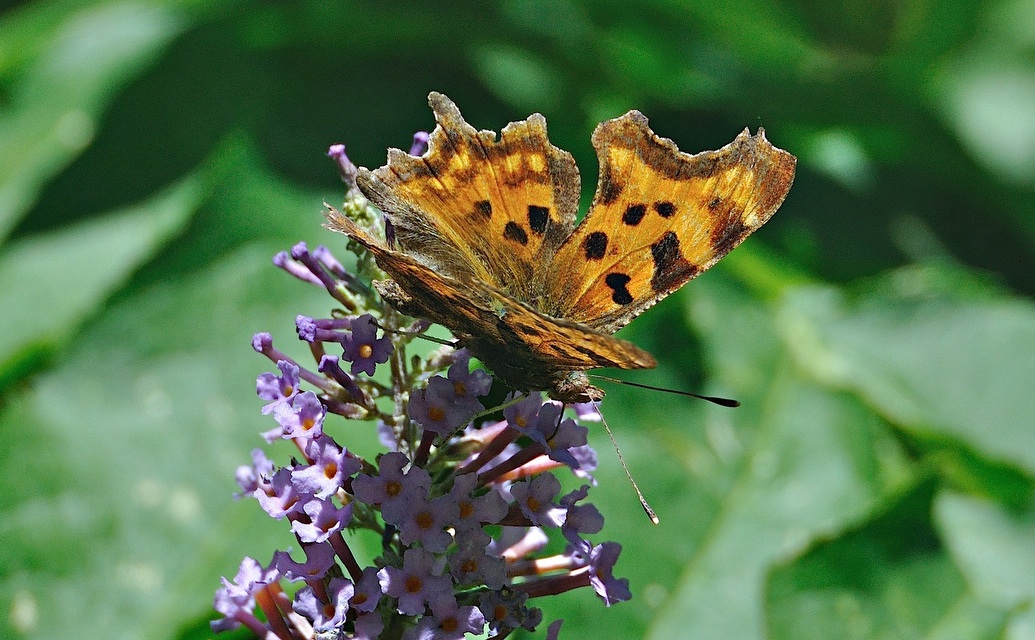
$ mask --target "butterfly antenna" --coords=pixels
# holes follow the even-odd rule
[[[424,333],[404,330],[400,329],[392,329],[384,326],[375,319],[371,318],[370,322],[386,333],[392,333],[402,335],[406,335],[425,340],[433,343],[456,348],[459,343],[455,340],[447,340],[428,335]]]
[[[602,423],[612,443],[622,467],[628,479],[635,491],[642,507],[648,517],[654,525],[658,525],[660,521],[658,517],[647,501],[633,477],[624,459],[624,457],[612,432],[606,422],[600,409],[599,402],[594,402]]]
[[[680,395],[697,398],[703,400],[725,407],[740,407],[740,402],[734,399],[712,396],[708,396],[686,391],[653,386],[594,374],[587,374],[588,377],[619,384]]]

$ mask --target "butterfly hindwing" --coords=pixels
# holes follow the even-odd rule
[[[462,118],[455,104],[442,94],[433,93],[428,97],[438,123],[430,137],[428,150],[421,158],[391,149],[388,164],[371,172],[361,168],[357,183],[363,192],[391,221],[401,250],[443,273],[465,281],[478,281],[515,295],[532,295],[543,287],[536,279],[536,266],[550,263],[557,247],[569,236],[576,220],[580,187],[578,170],[571,155],[548,143],[545,120],[539,113],[504,127],[498,141],[493,131],[477,131]]]
[[[448,328],[495,372],[524,389],[550,389],[561,383],[568,372],[600,367],[647,368],[657,366],[654,358],[647,352],[628,342],[563,319],[545,316],[508,294],[478,282],[464,284],[451,277],[438,273],[406,254],[389,249],[335,209],[327,207],[328,228],[349,235],[372,253],[379,267],[390,276],[391,280],[374,283],[377,291],[403,313],[427,318]]]
[[[691,155],[680,152],[672,141],[656,136],[641,113],[632,111],[621,117],[599,124],[592,138],[601,166],[597,190],[588,215],[558,252],[553,270],[558,276],[550,288],[550,298],[558,303],[558,315],[610,334],[712,265],[768,220],[785,198],[793,178],[795,157],[770,145],[761,130],[754,136],[745,131],[723,149]]]

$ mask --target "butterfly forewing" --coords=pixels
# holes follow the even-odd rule
[[[599,125],[592,138],[602,168],[591,211],[556,255],[553,272],[557,275],[549,288],[553,313],[611,334],[649,307],[707,269],[768,220],[782,202],[793,180],[795,157],[770,145],[761,131],[752,137],[746,130],[734,142],[719,150],[692,155],[681,153],[672,141],[655,136],[643,115],[634,111]]]
[[[477,131],[463,120],[456,106],[445,96],[433,92],[429,98],[438,125],[430,136],[428,152],[418,158],[393,149],[387,165],[374,171],[361,170],[358,182],[364,194],[390,218],[401,249],[431,267],[463,281],[479,281],[527,300],[536,297],[542,288],[541,275],[537,276],[536,266],[552,261],[555,250],[570,234],[576,218],[580,185],[578,171],[572,156],[548,143],[545,119],[538,113],[504,128],[498,141],[492,131]]]

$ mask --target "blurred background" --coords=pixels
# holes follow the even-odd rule
[[[271,366],[249,348],[253,332],[270,331],[279,347],[298,356],[294,315],[327,316],[332,300],[272,267],[270,257],[300,240],[345,252],[342,240],[321,228],[321,202],[340,202],[344,191],[326,147],[342,141],[357,164],[379,167],[389,146],[408,148],[413,132],[434,125],[425,98],[431,89],[449,94],[475,128],[496,130],[537,110],[547,117],[552,142],[576,155],[587,203],[597,179],[590,134],[596,123],[636,107],[686,152],[718,148],[748,126],[799,157],[796,183],[776,217],[723,262],[629,326],[621,335],[661,356],[658,370],[626,375],[631,380],[736,397],[744,405],[735,411],[637,389],[609,388],[604,410],[662,523],[654,528],[643,516],[602,433],[590,430],[602,461],[592,498],[609,520],[602,535],[625,546],[615,574],[629,578],[634,599],[607,610],[587,589],[542,602],[547,621],[564,616],[563,638],[1035,638],[1035,430],[1035,0],[711,1],[499,0],[493,2],[176,0],[161,2],[57,0],[4,3],[0,30],[0,638],[207,638],[213,589],[248,554],[264,562],[292,536],[249,501],[235,502],[233,474],[272,423],[260,415],[254,380]],[[364,454],[377,452],[373,431],[364,423],[335,437]]]

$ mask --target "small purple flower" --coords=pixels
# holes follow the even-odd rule
[[[503,412],[504,417],[510,426],[521,431],[525,430],[529,425],[533,425],[540,410],[543,405],[542,394],[537,392],[530,395],[516,404],[506,408]]]
[[[363,613],[357,616],[355,623],[355,631],[352,640],[379,640],[384,629],[384,622],[381,614],[376,611],[367,613]]]
[[[437,599],[431,603],[432,616],[425,616],[420,619],[416,627],[407,632],[404,636],[406,640],[464,640],[467,633],[480,634],[485,626],[484,616],[478,608],[473,606],[459,606],[455,598],[449,597]]]
[[[290,253],[290,257],[303,265],[310,271],[312,275],[318,279],[325,289],[333,294],[339,284],[327,270],[309,251],[305,242],[299,242],[292,247]]]
[[[280,360],[277,365],[281,372],[280,376],[267,372],[258,376],[256,383],[257,394],[260,398],[271,401],[262,408],[263,415],[269,414],[278,404],[289,402],[297,395],[299,387],[299,367],[290,361]]]
[[[306,456],[312,462],[308,465],[296,467],[292,473],[293,482],[300,491],[314,494],[320,498],[326,498],[336,493],[348,477],[360,471],[362,464],[328,436],[322,434],[307,443],[305,449]]]
[[[554,402],[547,402],[540,407],[536,418],[525,427],[515,427],[525,435],[543,446],[547,455],[552,459],[576,470],[579,466],[579,461],[569,450],[586,445],[587,441],[588,429],[576,423],[570,419],[561,419],[564,408],[562,404]]]
[[[295,319],[296,332],[300,340],[312,343],[318,342],[337,343],[343,344],[348,340],[351,323],[351,318],[323,318],[319,319],[300,314]]]
[[[597,482],[591,472],[597,468],[598,460],[597,453],[589,444],[571,448],[567,451],[574,457],[579,466],[572,468],[573,474],[590,482],[592,486],[596,486]]]
[[[251,494],[258,488],[261,479],[271,477],[274,472],[274,463],[267,458],[263,450],[256,448],[251,451],[253,465],[243,465],[238,467],[235,473],[235,478],[242,491],[234,494],[235,499]]]
[[[310,495],[299,493],[291,478],[292,469],[287,466],[278,470],[272,477],[267,480],[260,479],[257,487],[253,493],[262,508],[272,517],[279,520],[290,514],[300,512],[302,505],[309,499]]]
[[[267,332],[260,332],[253,335],[252,342],[252,347],[256,352],[265,354],[273,348],[272,343],[272,335]]]
[[[451,573],[458,584],[463,585],[472,585],[485,584],[491,589],[500,589],[506,582],[506,563],[501,557],[487,555],[484,550],[484,546],[470,546],[464,545],[447,557]]]
[[[383,593],[398,599],[398,612],[408,615],[418,615],[424,613],[424,605],[444,597],[453,598],[451,579],[442,575],[441,568],[436,566],[435,555],[419,547],[405,550],[403,558],[403,568],[388,566],[377,572]]]
[[[373,376],[377,364],[387,362],[393,347],[390,339],[386,336],[376,338],[377,326],[371,314],[364,314],[351,321],[352,334],[344,347],[344,359],[352,362],[351,371],[353,375],[362,372]]]
[[[581,534],[587,533],[591,534],[598,533],[603,527],[604,519],[597,508],[591,504],[579,505],[575,504],[587,497],[589,486],[584,484],[581,488],[563,496],[559,501],[560,505],[567,509],[565,521],[561,528],[562,533],[573,549],[579,553],[587,554],[592,550],[592,545],[582,538]]]
[[[524,605],[528,598],[528,594],[509,590],[495,590],[482,593],[479,599],[479,606],[489,627],[490,634],[497,635],[516,629],[521,626],[525,611]]]
[[[399,524],[400,539],[403,544],[408,545],[418,542],[427,550],[439,553],[444,552],[453,541],[453,536],[444,528],[453,526],[459,514],[459,508],[455,500],[449,494],[429,500],[420,495],[408,496],[405,500]]]
[[[365,612],[370,612],[375,610],[383,594],[378,577],[378,569],[375,567],[368,567],[363,569],[362,576],[356,584],[355,591],[350,602],[350,606],[358,611]]]
[[[319,601],[311,586],[304,587],[296,593],[293,606],[294,610],[308,618],[316,631],[327,631],[337,628],[345,622],[345,617],[349,608],[348,603],[354,592],[354,586],[350,581],[342,578],[332,578],[327,587],[328,602]]]
[[[473,402],[472,407],[479,412],[485,408],[474,398],[488,395],[493,380],[484,369],[469,370],[470,353],[465,350],[456,351],[455,362],[447,369],[447,378],[454,386],[455,397]]]
[[[548,626],[545,640],[558,640],[560,628],[563,622],[563,619],[559,619],[554,621]]]
[[[621,545],[615,542],[605,542],[592,549],[589,563],[590,583],[596,592],[608,607],[618,602],[630,600],[632,596],[628,586],[628,578],[616,579],[611,573],[621,551]]]
[[[455,477],[450,494],[456,502],[459,508],[459,512],[455,525],[458,530],[471,529],[480,529],[484,523],[493,524],[500,522],[506,515],[508,511],[508,505],[499,493],[491,490],[476,498],[473,493],[477,486],[477,474],[472,473]]]
[[[346,527],[351,520],[354,506],[352,502],[340,508],[336,507],[330,500],[316,498],[307,501],[303,507],[303,511],[311,521],[307,523],[300,520],[294,520],[291,525],[291,529],[298,537],[301,542],[310,543],[327,541],[331,534]]]
[[[428,132],[423,131],[419,131],[414,134],[411,147],[408,153],[412,156],[422,156],[428,149],[430,136]]]
[[[429,379],[427,386],[411,395],[408,411],[410,417],[428,431],[444,437],[450,435],[468,422],[476,414],[483,409],[481,405],[475,398],[457,398],[454,384],[447,379],[440,376],[435,376]]]
[[[385,521],[390,524],[399,524],[406,499],[410,495],[419,495],[426,496],[431,484],[431,478],[427,471],[418,467],[412,467],[406,474],[401,471],[409,462],[407,456],[398,452],[391,452],[381,456],[379,463],[379,474],[375,476],[360,474],[354,479],[352,484],[355,497],[362,502],[371,505],[380,505]]]
[[[326,246],[322,245],[318,245],[311,253],[313,257],[319,261],[334,277],[345,280],[353,277],[345,268],[343,264],[336,258]]]
[[[328,354],[324,354],[321,358],[318,367],[318,371],[329,376],[343,388],[355,403],[363,403],[367,402],[366,396],[360,388],[352,376],[351,376],[341,368],[338,357]]]
[[[577,470],[581,464],[578,459],[571,451],[587,445],[588,428],[578,424],[570,419],[564,419],[559,424],[553,437],[547,439],[547,455],[552,459]]]
[[[274,265],[302,281],[321,286],[323,285],[322,281],[307,268],[300,263],[293,260],[288,252],[282,251],[275,254],[272,261]]]
[[[570,405],[574,410],[578,420],[588,422],[602,422],[602,415],[599,408],[599,404],[596,400],[591,402],[577,403]]]
[[[212,631],[218,632],[237,628],[241,623],[255,620],[253,613],[255,606],[255,593],[280,579],[280,573],[271,562],[270,568],[264,568],[255,560],[246,556],[242,561],[233,582],[221,577],[222,587],[215,592],[214,607],[225,618],[211,622]]]
[[[346,156],[345,144],[335,144],[330,146],[327,152],[327,156],[334,160],[338,166],[342,181],[351,189],[356,187],[356,179],[358,174],[358,170],[355,164]]]
[[[275,551],[271,565],[275,568],[288,580],[293,581],[320,578],[335,564],[335,552],[329,543],[316,543],[314,544],[302,544],[302,548],[307,560],[303,563],[295,562],[287,551]]]
[[[520,627],[530,631],[534,630],[542,622],[542,611],[537,608],[525,606],[529,594],[505,589],[503,590],[486,592],[480,597],[478,606],[484,615],[491,634],[504,635]]]
[[[510,491],[522,513],[534,524],[539,526],[544,525],[558,527],[563,523],[565,515],[565,509],[553,503],[554,498],[560,490],[560,482],[552,473],[543,473],[526,482],[517,482],[511,485]]]
[[[283,430],[282,438],[314,438],[322,434],[323,421],[326,415],[326,410],[314,392],[308,391],[296,396],[290,403],[281,403],[275,406],[273,413],[276,420]]]
[[[562,416],[564,408],[560,402],[548,401],[541,405],[538,411],[535,421],[524,428],[516,427],[525,435],[542,444],[546,445],[548,439],[555,435],[562,420]]]

